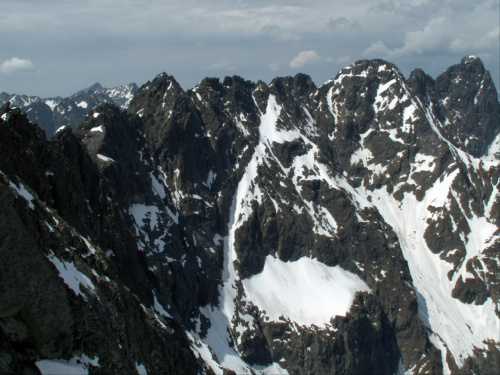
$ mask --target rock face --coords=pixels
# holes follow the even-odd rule
[[[480,157],[488,153],[488,148],[500,131],[500,124],[498,120],[500,113],[500,108],[498,100],[498,93],[491,78],[490,73],[486,71],[480,59],[474,56],[465,56],[460,63],[449,68],[434,81],[418,70],[411,74],[408,82],[409,86],[413,87],[422,101],[431,101],[433,111],[439,120],[440,133],[455,146],[476,157]]]
[[[395,66],[382,60],[358,61],[318,88],[307,75],[277,78],[269,84],[248,82],[239,77],[208,78],[186,93],[172,77],[163,73],[137,90],[126,112],[112,104],[101,104],[89,112],[75,133],[69,127],[59,130],[50,141],[18,110],[2,106],[0,128],[0,200],[0,276],[0,336],[0,372],[49,372],[50,366],[73,366],[92,373],[312,373],[490,373],[500,362],[499,260],[500,244],[500,150],[499,105],[495,89],[480,60],[469,56],[434,80],[418,69],[406,80]]]
[[[100,173],[100,165],[94,162],[82,142],[68,128],[58,132],[50,142],[46,141],[44,133],[17,111],[10,111],[1,125],[2,155],[11,154],[11,159],[2,158],[0,187],[2,218],[0,223],[2,291],[0,323],[3,338],[0,350],[0,368],[2,373],[35,372],[34,359],[77,359],[84,363],[95,373],[134,373],[137,366],[144,365],[154,373],[195,373],[202,367],[189,349],[189,343],[183,331],[161,305],[162,295],[155,295],[145,252],[137,250],[136,236],[127,216],[112,199],[113,191],[109,190],[105,173]],[[97,365],[87,364],[83,358],[92,358]]]

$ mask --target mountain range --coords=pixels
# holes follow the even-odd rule
[[[108,99],[94,107],[100,85],[74,95],[72,111],[85,102],[88,110],[77,127],[73,123],[43,131],[30,116],[30,105],[48,106],[45,100],[16,102],[21,98],[9,96],[0,111],[0,373],[182,374],[495,374],[500,366],[500,113],[497,90],[479,57],[467,56],[435,79],[418,69],[405,78],[395,65],[382,60],[357,61],[318,88],[308,75],[275,78],[271,83],[252,82],[239,77],[207,78],[186,92],[170,74],[162,73],[136,90],[131,87],[111,98],[132,97],[119,106]],[[66,105],[62,99],[52,111],[52,116]]]
[[[137,85],[133,83],[109,89],[102,87],[98,82],[85,89],[80,91],[66,98],[59,97],[43,99],[37,96],[33,96],[10,94],[4,92],[0,93],[0,105],[10,102],[11,107],[17,107],[27,114],[29,120],[38,124],[41,128],[45,130],[48,140],[60,126],[68,125],[75,130],[92,108],[103,102],[112,103],[123,109],[127,109],[134,94],[138,89]]]

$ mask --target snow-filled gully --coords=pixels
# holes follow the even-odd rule
[[[443,361],[446,374],[446,351],[449,350],[454,357],[458,365],[462,365],[464,360],[473,354],[473,347],[484,348],[483,340],[491,340],[500,341],[500,322],[496,316],[494,303],[489,298],[483,305],[465,304],[451,296],[455,283],[447,278],[447,274],[452,268],[451,264],[440,259],[439,255],[432,253],[425,242],[424,235],[427,225],[427,219],[431,217],[428,206],[441,207],[445,205],[453,181],[459,170],[455,170],[441,181],[437,180],[427,193],[422,201],[418,201],[413,194],[406,193],[403,202],[397,201],[384,190],[377,190],[369,193],[360,191],[360,195],[370,194],[374,205],[384,218],[386,222],[392,226],[398,236],[404,256],[408,263],[418,297],[419,315],[424,323],[430,331],[430,338],[433,344],[442,351]],[[469,326],[468,331],[462,328]],[[470,228],[474,231],[479,228]]]
[[[465,265],[470,258],[481,253],[497,227],[484,218],[467,219],[471,232],[467,239],[467,258],[452,280],[448,279],[447,274],[452,268],[451,264],[441,259],[428,248],[424,236],[428,225],[426,220],[432,217],[428,206],[441,207],[445,206],[449,193],[453,194],[451,186],[459,171],[457,169],[437,181],[427,192],[423,200],[419,202],[413,194],[406,192],[402,202],[397,201],[385,188],[368,192],[363,186],[354,189],[346,183],[338,185],[350,192],[358,202],[359,207],[374,205],[388,224],[392,226],[398,237],[405,258],[408,262],[416,291],[419,308],[419,316],[429,330],[429,339],[442,353],[444,373],[451,373],[447,367],[446,356],[447,350],[451,353],[459,366],[463,365],[465,359],[473,354],[474,347],[485,348],[484,340],[500,341],[500,320],[496,317],[494,304],[490,298],[483,305],[465,304],[451,296],[459,274],[467,278]],[[455,147],[440,134],[432,113],[417,99],[416,103],[412,98],[410,108],[420,108],[431,127],[441,141],[446,142],[452,153],[465,164],[475,169],[481,164],[486,168],[498,162],[490,158],[476,159]],[[361,147],[353,156],[353,161],[362,160],[365,166],[370,169],[368,163],[370,151],[363,148],[363,139],[368,134],[362,134],[361,139]],[[427,155],[417,155],[416,161],[419,170],[430,169]],[[394,81],[379,87],[378,94],[383,93]],[[405,110],[403,126],[406,126],[407,109]],[[403,90],[410,96],[407,88],[403,84]],[[378,96],[376,101],[382,101]],[[468,331],[462,327],[469,327]],[[352,194],[353,189],[357,194]],[[371,198],[369,203],[367,197]]]
[[[261,311],[265,311],[270,321],[278,321],[280,316],[284,316],[296,324],[308,326],[312,324],[319,326],[327,325],[334,316],[346,314],[350,308],[357,291],[371,292],[369,288],[358,276],[339,267],[330,267],[310,258],[302,258],[295,262],[284,262],[269,255],[266,259],[263,271],[259,274],[247,279],[241,280],[245,294],[244,299],[258,307]],[[205,337],[200,337],[198,332],[191,332],[193,348],[217,374],[222,372],[221,366],[232,370],[239,374],[254,372],[258,374],[287,374],[287,371],[274,362],[270,367],[250,366],[241,359],[237,351],[237,347],[230,344],[238,341],[231,336],[232,321],[236,311],[235,301],[237,294],[236,282],[240,279],[234,263],[237,259],[235,248],[235,232],[251,215],[250,202],[255,200],[261,203],[262,193],[255,181],[259,164],[269,157],[274,158],[270,149],[273,142],[285,142],[302,136],[298,131],[276,132],[276,123],[281,111],[274,98],[270,96],[266,112],[261,118],[260,133],[260,142],[239,183],[232,202],[228,227],[228,234],[224,239],[224,256],[223,283],[220,288],[219,307],[207,306],[200,308],[200,312],[210,320],[211,325]],[[335,185],[335,181],[321,168],[317,171]],[[215,352],[218,363],[213,360],[208,346]],[[248,315],[244,317],[252,322],[253,318]],[[318,307],[317,300],[325,301]],[[303,168],[294,166],[297,171]]]

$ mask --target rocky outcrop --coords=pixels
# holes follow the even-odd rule
[[[0,187],[2,206],[1,237],[2,296],[0,316],[3,340],[0,363],[2,372],[13,373],[20,371],[37,373],[33,362],[42,358],[63,360],[82,355],[98,360],[98,365],[88,368],[95,373],[134,373],[137,365],[142,364],[151,372],[163,373],[176,372],[196,373],[200,367],[190,350],[187,338],[176,322],[161,306],[151,288],[147,260],[135,245],[135,238],[118,206],[108,199],[110,195],[104,179],[79,141],[69,129],[60,132],[48,143],[42,131],[28,122],[27,118],[18,111],[10,111],[1,125],[2,151],[12,155],[11,161],[2,158]]]

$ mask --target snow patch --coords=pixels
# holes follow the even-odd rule
[[[95,254],[96,253],[96,249],[92,246],[89,240],[84,237],[80,235],[79,236],[84,242],[87,248],[91,254]]]
[[[67,125],[63,125],[61,126],[56,130],[54,134],[55,134],[67,128],[68,127],[70,126]]]
[[[164,199],[166,198],[166,194],[164,186],[158,180],[155,176],[153,172],[150,172],[150,177],[151,179],[154,192],[162,199]]]
[[[143,227],[149,223],[150,230],[153,231],[157,227],[158,221],[158,207],[154,206],[148,206],[144,204],[134,204],[130,206],[129,211],[134,218],[136,223],[139,227]]]
[[[250,135],[250,134],[243,124],[243,120],[244,121],[246,122],[247,120],[246,116],[242,113],[241,112],[237,118],[235,115],[234,120],[235,122],[237,127],[245,137],[249,137]]]
[[[473,215],[472,218],[465,217],[468,223],[471,232],[467,236],[467,242],[465,243],[466,249],[466,257],[463,261],[459,270],[454,274],[453,281],[456,281],[461,274],[464,280],[470,277],[471,278],[475,277],[467,271],[466,266],[469,260],[477,257],[483,266],[483,269],[487,269],[486,265],[483,262],[481,254],[483,250],[491,246],[493,242],[496,238],[495,233],[498,229],[496,225],[491,223],[487,218]]]
[[[406,107],[405,108],[403,112],[403,123],[401,128],[400,128],[403,132],[408,133],[410,133],[412,129],[413,123],[416,119],[417,117],[416,113],[418,109],[414,103],[412,102],[413,103]]]
[[[395,108],[399,100],[398,95],[394,95],[391,100],[391,95],[383,96],[383,95],[391,86],[397,82],[397,79],[392,79],[392,80],[384,84],[379,85],[379,86],[373,107],[375,112],[376,113],[382,110],[387,109],[391,110]]]
[[[101,154],[97,154],[97,157],[101,160],[108,162],[115,162],[115,160],[111,158]]]
[[[156,295],[154,295],[154,310],[165,317],[173,319],[173,318],[164,308],[158,301],[156,297]]]
[[[19,182],[19,187],[11,181],[9,181],[9,185],[16,190],[18,194],[24,198],[28,203],[29,208],[35,211],[35,207],[33,203],[34,198],[32,194],[28,192],[28,191],[21,182],[20,184]]]
[[[58,101],[51,99],[47,99],[49,100],[45,100],[45,104],[50,107],[51,111],[54,111],[54,108],[58,105],[60,101]]]
[[[261,140],[271,147],[274,142],[281,144],[289,142],[301,137],[300,132],[296,130],[288,131],[281,131],[277,129],[276,124],[282,110],[282,106],[278,105],[274,96],[270,94],[268,101],[266,111],[261,117],[261,123],[259,127],[259,131]]]
[[[148,373],[144,365],[142,364],[136,363],[135,365],[137,373],[140,375],[147,375]]]
[[[217,173],[216,173],[211,170],[210,170],[208,175],[206,184],[210,189],[217,176]]]
[[[500,161],[500,133],[499,133],[494,140],[490,145],[488,149],[488,159],[490,159],[490,161]]]
[[[415,160],[411,167],[412,169],[411,173],[409,174],[412,174],[416,172],[433,172],[435,168],[436,165],[434,156],[422,154],[420,153],[415,156]]]
[[[76,356],[69,360],[54,360],[56,359],[49,360],[45,359],[36,361],[35,363],[38,368],[43,375],[77,375],[88,374],[90,365],[100,367],[98,364],[99,358],[91,359],[84,354],[79,357]]]
[[[88,298],[82,291],[81,286],[85,287],[88,290],[95,294],[95,287],[91,280],[76,268],[73,262],[69,262],[61,260],[55,256],[55,255],[51,250],[48,256],[49,260],[53,263],[57,270],[60,276],[68,287],[73,290],[76,295],[80,295],[86,299]]]
[[[203,360],[207,366],[209,366],[215,374],[223,374],[224,370],[217,361],[217,359],[210,347],[206,344],[196,338],[197,334],[186,331],[186,333],[191,343],[191,348],[192,352]]]
[[[314,259],[304,257],[294,262],[284,262],[269,255],[267,255],[263,271],[259,274],[247,279],[242,280],[247,297],[273,321],[280,321],[281,316],[302,325],[308,326],[313,324],[319,326],[328,324],[333,317],[346,315],[352,305],[356,292],[372,292],[366,284],[360,277],[338,266],[330,267]]]
[[[103,130],[104,126],[102,125],[100,126],[91,128],[90,131],[91,132],[103,132]]]

